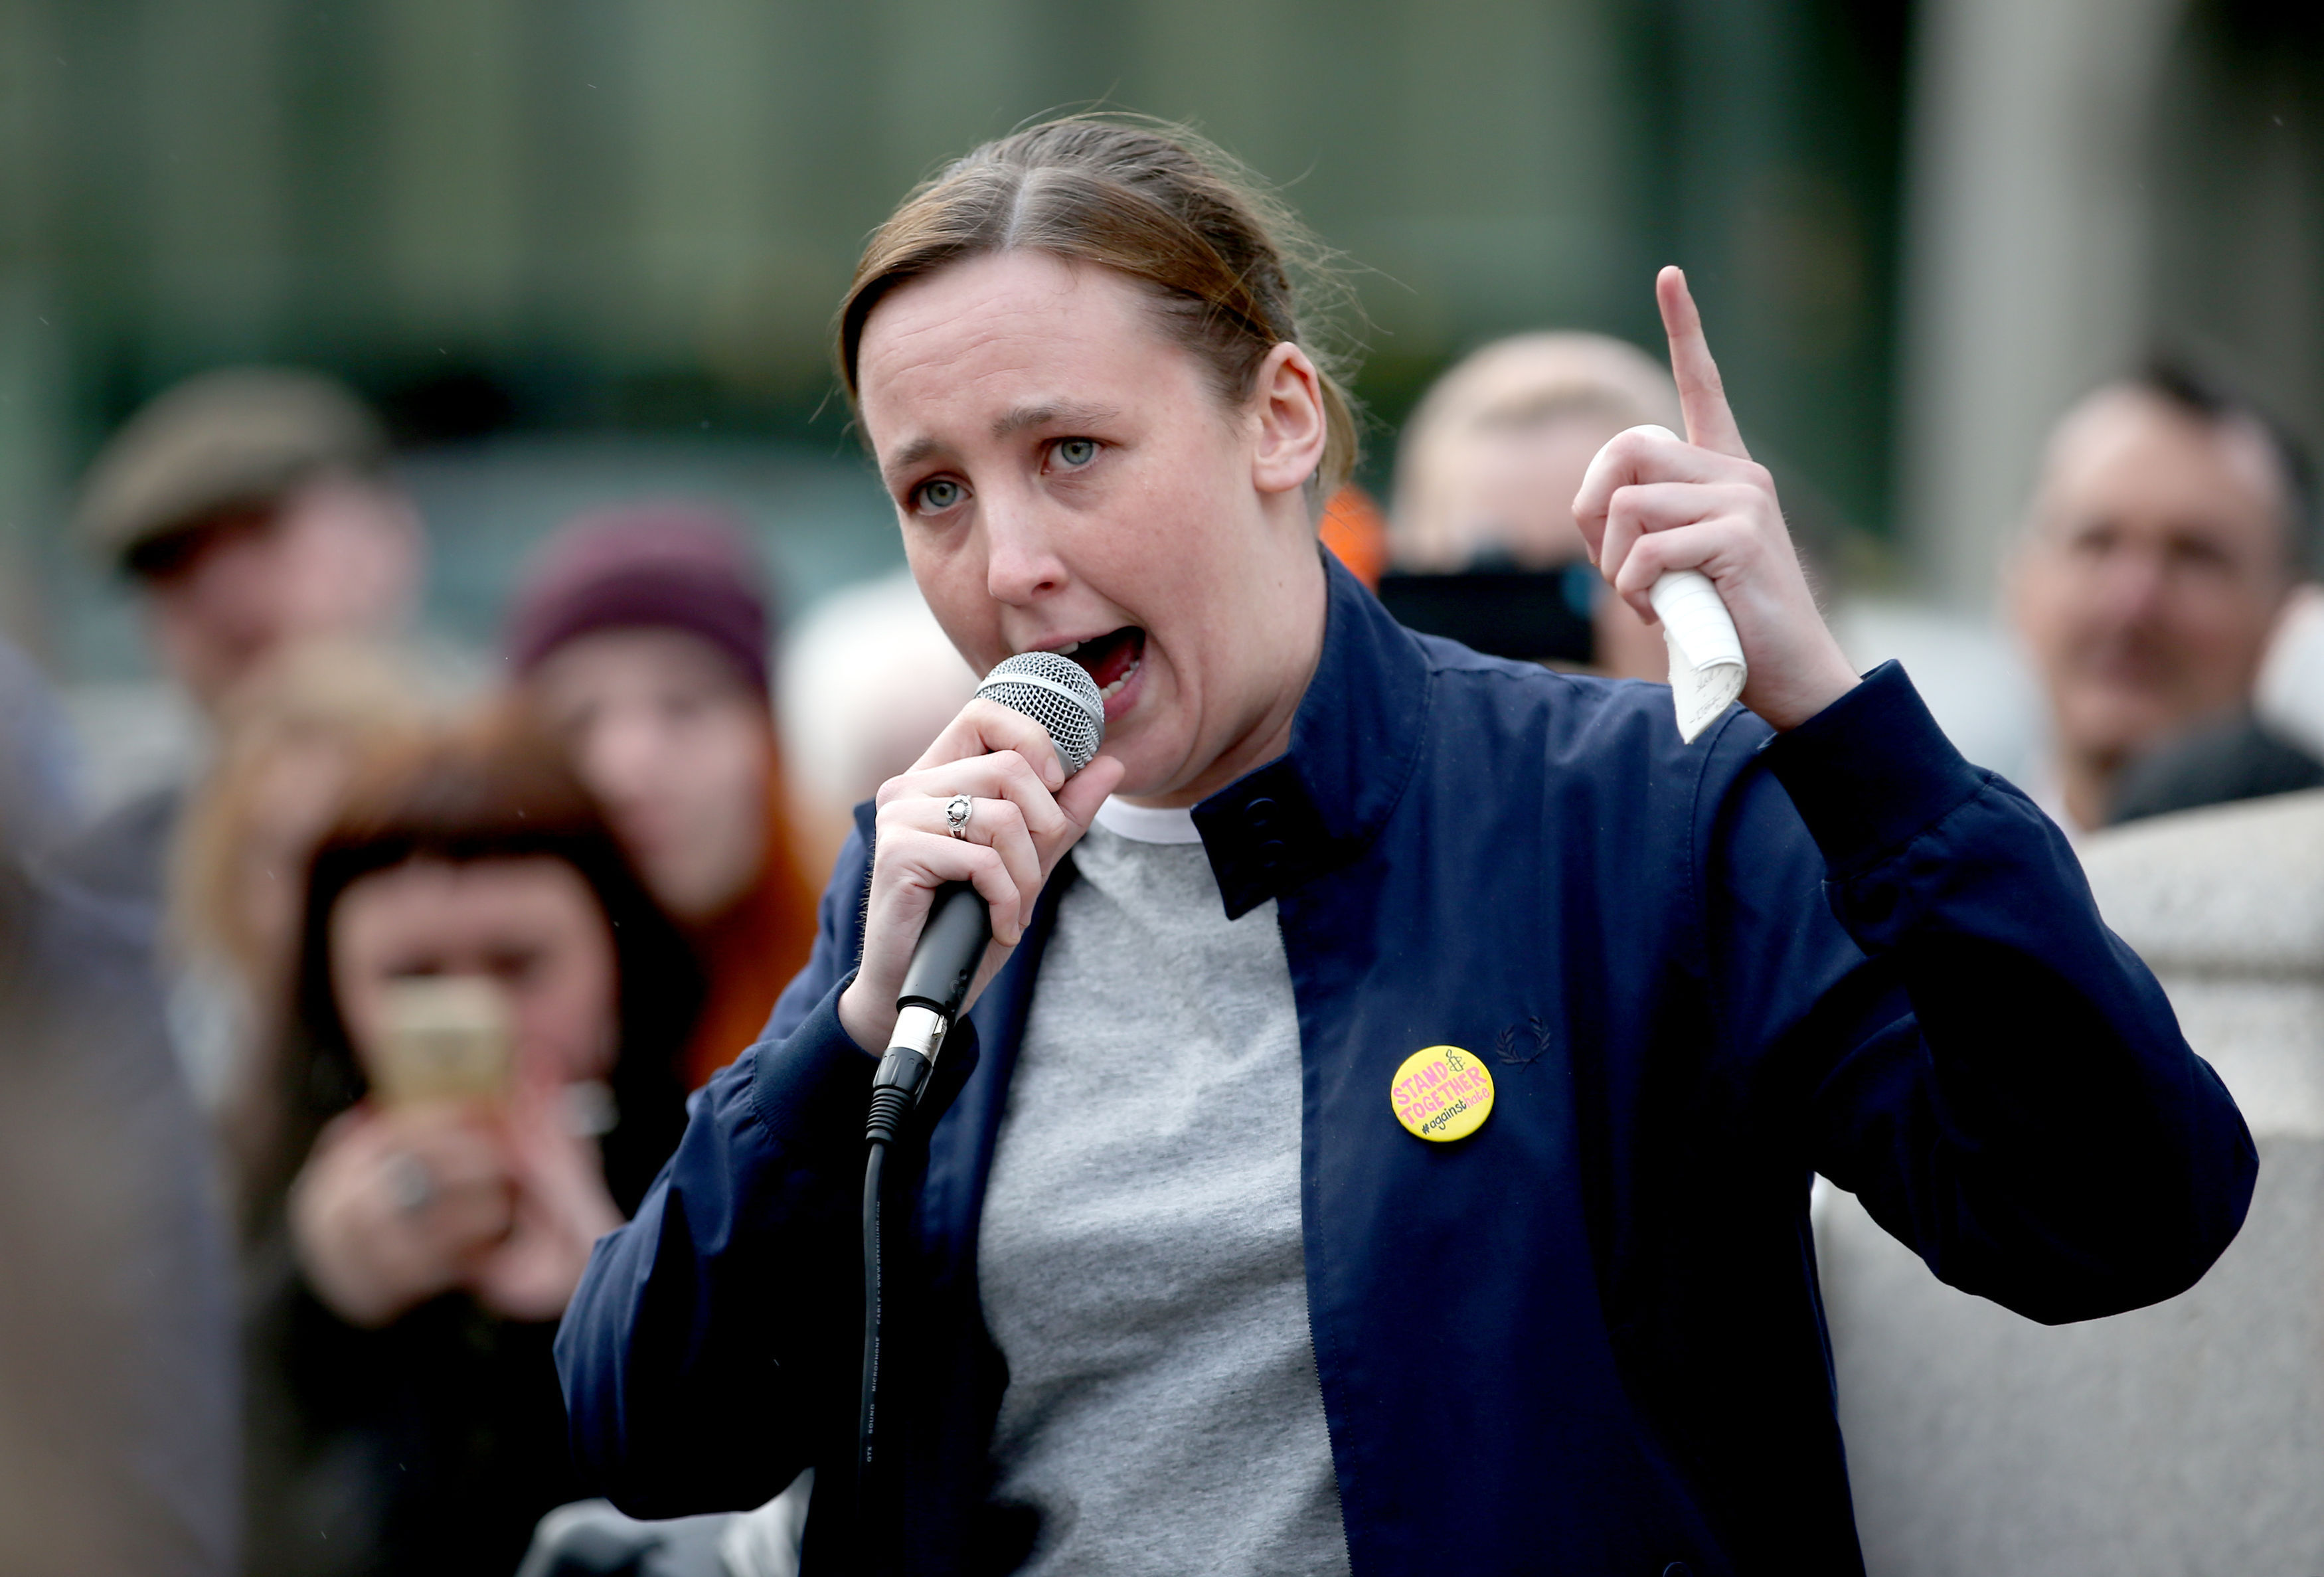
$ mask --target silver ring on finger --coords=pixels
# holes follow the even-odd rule
[[[387,1164],[389,1196],[401,1213],[408,1216],[420,1214],[434,1201],[437,1192],[436,1183],[429,1167],[416,1156],[407,1151],[397,1153]]]
[[[968,794],[955,794],[945,803],[945,809],[947,829],[953,838],[965,840],[968,835],[967,831],[973,813],[973,800]]]

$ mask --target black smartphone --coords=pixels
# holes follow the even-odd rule
[[[1587,665],[1594,660],[1594,636],[1591,611],[1602,582],[1594,568],[1583,562],[1542,571],[1496,569],[1440,575],[1391,573],[1381,579],[1379,597],[1397,622],[1416,632],[1451,638],[1486,654],[1525,660]]]

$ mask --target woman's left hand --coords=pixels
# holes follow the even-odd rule
[[[487,1254],[512,1229],[515,1192],[493,1121],[470,1108],[447,1103],[390,1110],[364,1102],[327,1125],[292,1185],[288,1204],[292,1244],[300,1269],[318,1298],[342,1318],[364,1329],[383,1327],[420,1303],[457,1286],[479,1255]]]
[[[1823,621],[1788,535],[1769,472],[1750,459],[1732,415],[1682,271],[1666,266],[1656,279],[1657,293],[1687,428],[1685,441],[1636,428],[1612,439],[1593,462],[1572,507],[1594,561],[1614,589],[1651,625],[1657,622],[1647,595],[1665,571],[1692,568],[1710,576],[1733,618],[1749,670],[1741,703],[1780,731],[1806,722],[1859,681]]]
[[[620,1226],[623,1219],[606,1188],[596,1140],[574,1132],[566,1110],[566,1093],[560,1084],[523,1084],[514,1091],[501,1122],[514,1192],[512,1224],[507,1237],[479,1259],[464,1284],[484,1307],[512,1320],[545,1321],[559,1317],[572,1296],[598,1238]]]

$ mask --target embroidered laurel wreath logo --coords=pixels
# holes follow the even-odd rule
[[[1515,1066],[1526,1066],[1553,1048],[1554,1036],[1549,1027],[1539,1016],[1529,1017],[1524,1025],[1513,1025],[1500,1030],[1493,1043],[1493,1056],[1498,1062]]]

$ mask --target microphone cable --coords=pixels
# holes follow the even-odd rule
[[[898,1023],[874,1079],[867,1120],[862,1214],[864,1329],[858,1434],[857,1499],[866,1538],[876,1537],[878,1405],[883,1344],[884,1287],[882,1231],[885,1202],[884,1177],[887,1157],[925,1086],[991,937],[989,908],[970,883],[957,882],[939,888],[899,995]]]

